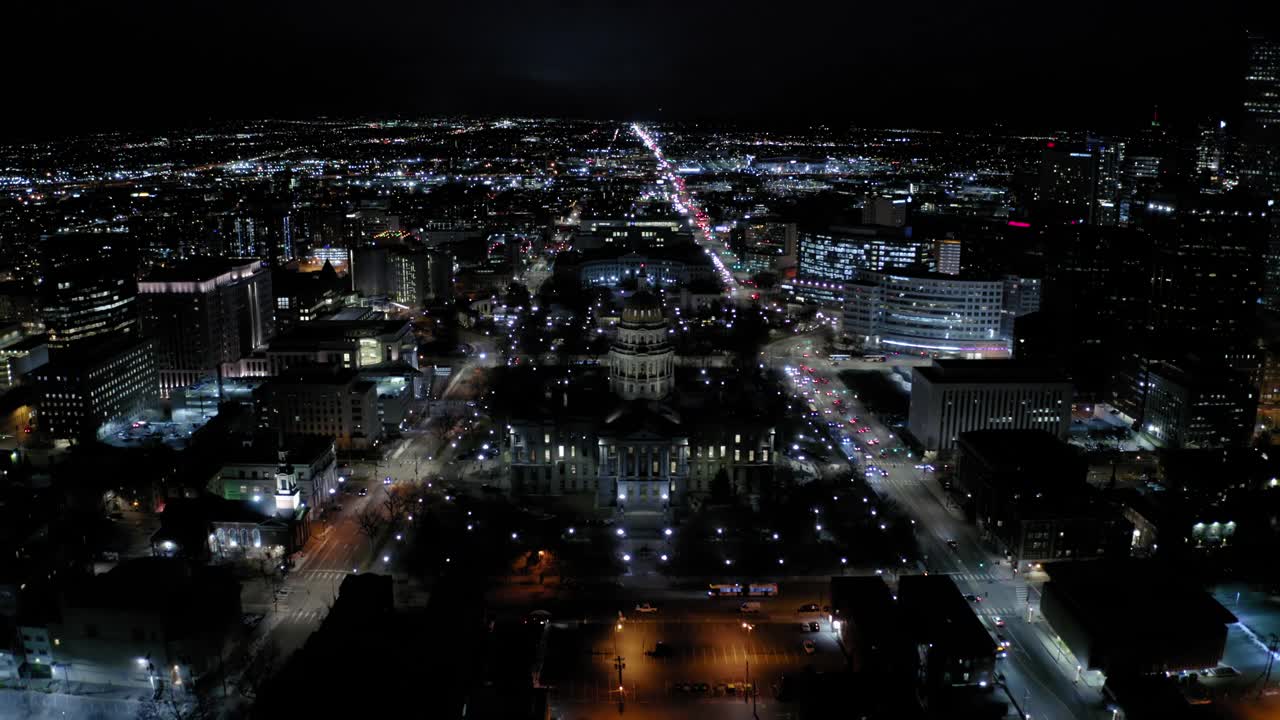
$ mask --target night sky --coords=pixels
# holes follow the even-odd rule
[[[501,113],[653,119],[736,119],[764,123],[842,122],[866,125],[977,126],[998,122],[1027,127],[1133,128],[1143,123],[1156,103],[1167,121],[1194,123],[1203,116],[1234,113],[1241,85],[1244,27],[1275,20],[1259,17],[1257,7],[1280,3],[1023,2],[701,2],[697,0],[636,2],[381,2],[375,1],[249,2],[38,2],[7,9],[4,129],[14,136],[108,127],[187,125],[221,119],[443,113]]]

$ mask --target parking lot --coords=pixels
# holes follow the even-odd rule
[[[742,623],[752,621],[750,617],[735,621],[684,622],[655,619],[630,619],[614,624],[553,624],[541,679],[543,684],[555,687],[554,698],[560,703],[617,701],[619,681],[614,656],[624,657],[623,684],[628,702],[742,701],[748,671],[761,699],[773,698],[782,675],[811,668],[818,672],[841,670],[845,664],[844,656],[825,621],[818,632],[801,629],[799,618],[792,622],[756,622],[749,631]],[[813,642],[813,652],[805,650],[804,641]]]

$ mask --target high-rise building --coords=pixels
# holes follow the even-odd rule
[[[1185,348],[1254,346],[1257,334],[1256,309],[1262,290],[1262,262],[1271,227],[1266,204],[1236,193],[1220,196],[1203,195],[1174,199],[1163,199],[1149,204],[1146,225],[1153,239],[1152,302],[1148,325],[1153,336],[1168,344],[1180,343]]]
[[[1175,363],[1154,363],[1146,374],[1147,389],[1141,429],[1159,444],[1171,448],[1210,448],[1247,446],[1251,438],[1258,404],[1258,391],[1247,377],[1220,363],[1206,364],[1190,358],[1185,358]]]
[[[808,301],[834,305],[842,304],[843,283],[854,279],[858,270],[883,271],[887,269],[914,266],[934,267],[935,254],[933,241],[913,238],[909,228],[899,230],[883,227],[857,227],[836,226],[820,231],[800,231],[797,276],[794,287],[795,295]]]
[[[43,306],[42,315],[49,334],[49,347],[56,351],[100,341],[138,336],[138,311],[136,305],[137,284],[131,274],[116,266],[71,265],[59,267],[45,274],[41,290]]]
[[[1000,336],[1003,284],[1001,280],[964,278],[923,272],[874,272],[860,270],[856,279],[846,284],[842,334],[854,345],[865,350],[885,350],[976,358],[983,357],[1008,357],[1008,342]]]
[[[948,275],[959,275],[961,271],[961,264],[962,244],[960,240],[955,238],[943,238],[936,241],[936,264],[937,272]]]
[[[869,196],[865,199],[862,211],[862,224],[867,225],[875,225],[893,227],[904,227],[907,223],[910,197],[874,196]]]
[[[274,307],[270,273],[259,260],[198,260],[155,271],[138,286],[144,335],[155,339],[162,397],[175,388],[185,387],[214,376],[223,363],[234,362],[262,347],[274,336]]]
[[[1263,133],[1280,132],[1280,41],[1265,32],[1254,31],[1247,34],[1248,54],[1246,74],[1246,95],[1244,104],[1246,129]]]
[[[395,302],[419,308],[438,294],[437,290],[444,290],[443,277],[451,277],[451,259],[446,255],[427,251],[418,247],[381,245],[360,247],[354,253],[353,266],[355,290],[368,297],[386,297]],[[450,266],[442,272],[435,265],[445,262]],[[442,287],[433,287],[433,280]]]
[[[125,418],[153,405],[157,397],[158,382],[153,344],[149,341],[126,337],[116,342],[94,343],[92,352],[67,351],[54,354],[50,362],[32,372],[39,396],[39,423],[41,431],[56,439],[90,439],[104,431],[107,423]]]
[[[764,219],[753,219],[745,223],[743,230],[743,262],[749,272],[770,272],[795,265],[798,239],[796,223]]]
[[[1089,146],[1054,142],[1050,141],[1042,151],[1040,169],[1040,181],[1038,198],[1042,218],[1045,223],[1059,224],[1094,224],[1098,201],[1099,153],[1097,149]]]
[[[1247,34],[1247,66],[1245,72],[1244,126],[1242,130],[1240,176],[1243,183],[1257,192],[1270,193],[1280,191],[1280,44],[1275,35],[1255,31]]]
[[[1040,279],[1024,277],[1016,275],[1005,275],[1002,280],[1001,325],[1000,334],[1002,338],[1012,339],[1014,334],[1014,324],[1017,318],[1040,311],[1042,284]]]

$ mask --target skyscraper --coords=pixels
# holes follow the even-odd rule
[[[1245,77],[1246,83],[1246,95],[1244,103],[1246,130],[1265,133],[1280,132],[1280,44],[1273,36],[1257,31],[1248,33],[1248,64]]]
[[[43,304],[42,315],[49,334],[49,346],[56,351],[92,342],[138,336],[138,312],[135,303],[137,286],[132,276],[97,266],[79,265],[60,267],[45,275],[41,290]]]
[[[155,339],[162,397],[174,388],[187,386],[214,375],[223,363],[236,361],[264,345],[275,334],[270,274],[258,260],[210,261],[190,262],[155,272],[138,285],[144,334]]]
[[[1040,171],[1039,203],[1042,217],[1046,222],[1058,224],[1093,224],[1098,197],[1099,153],[1095,149],[1082,145],[1071,145],[1050,141],[1042,151]]]

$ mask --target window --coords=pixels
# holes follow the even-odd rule
[[[558,448],[558,457],[560,458],[564,458],[565,454],[565,450],[564,445],[559,445]]]
[[[735,448],[734,453],[734,460],[735,462],[740,461],[741,457],[741,452],[739,449]]]
[[[741,435],[739,434],[735,434],[735,444],[737,444],[741,443]]]

